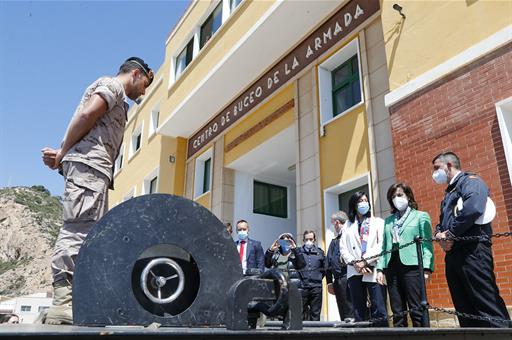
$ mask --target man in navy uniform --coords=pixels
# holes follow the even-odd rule
[[[299,272],[301,280],[300,287],[300,291],[302,296],[303,306],[303,320],[320,321],[320,317],[322,302],[322,282],[325,271],[325,258],[324,251],[316,245],[316,233],[312,230],[306,230],[303,235],[303,239],[304,245],[299,249],[299,253],[303,254],[306,265],[303,270]]]
[[[264,254],[261,242],[252,239],[248,237],[249,230],[249,226],[247,221],[243,220],[239,220],[236,225],[238,239],[239,240],[235,241],[242,265],[244,275],[248,270],[253,271],[256,269],[263,273],[264,270]]]
[[[505,304],[499,293],[493,270],[494,266],[491,244],[492,227],[490,222],[483,224],[476,224],[477,219],[485,212],[489,190],[481,178],[474,174],[461,171],[460,160],[453,152],[445,152],[436,156],[433,160],[433,180],[439,184],[448,184],[441,206],[440,222],[436,229],[435,235],[446,254],[445,259],[446,266],[445,270],[447,281],[454,306],[457,312],[465,313],[483,317],[510,320]],[[461,327],[508,327],[509,322],[491,321],[482,321],[458,316]],[[476,241],[452,241],[450,237],[477,236],[481,238]],[[462,201],[462,209],[456,205],[460,197]]]

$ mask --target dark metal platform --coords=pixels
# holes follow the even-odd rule
[[[25,325],[0,325],[0,338],[7,339],[22,339],[26,340],[39,339],[65,339],[70,338],[83,340],[88,339],[174,339],[185,339],[189,340],[202,339],[259,339],[263,340],[286,339],[337,339],[418,339],[427,340],[432,339],[469,340],[473,339],[498,340],[512,339],[512,329],[463,328],[431,328],[427,329],[415,328],[400,329],[396,328],[360,328],[306,327],[301,331],[287,331],[272,327],[245,331],[229,331],[223,328],[167,328],[150,329],[142,327],[89,327],[67,326],[33,325]]]

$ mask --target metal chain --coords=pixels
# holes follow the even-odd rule
[[[445,313],[459,317],[481,321],[491,322],[492,321],[503,323],[508,323],[512,325],[512,321],[504,319],[487,316],[486,317],[482,316],[473,315],[471,314],[458,312],[453,310],[449,310],[444,308],[432,306],[433,305],[428,304],[428,309],[436,311]]]
[[[427,306],[428,310],[433,310],[437,312],[441,312],[460,317],[476,320],[488,322],[493,321],[503,323],[507,323],[512,324],[511,320],[502,319],[488,316],[488,317],[479,316],[455,311],[433,306],[429,304]],[[412,308],[402,312],[390,315],[390,316],[378,318],[370,318],[367,322],[374,323],[391,320],[396,317],[403,317],[408,314],[414,311],[423,311],[423,308]]]
[[[504,319],[487,316],[479,316],[466,313],[463,313],[434,306],[427,304],[427,309],[445,313],[459,317],[487,322],[491,322],[491,321],[509,324],[512,328],[512,321]],[[512,236],[512,232],[504,232],[502,233],[498,233],[488,236],[473,236],[449,237],[443,240],[464,241],[487,241],[492,238],[507,237]],[[416,243],[416,241],[412,241],[402,245],[369,257],[364,259],[356,260],[347,263],[347,265],[353,265],[359,262],[365,262],[396,251]],[[413,308],[399,313],[384,317],[378,318],[370,318],[367,322],[374,323],[391,320],[395,317],[402,317],[411,312],[417,310],[422,312],[423,308]],[[287,273],[294,272],[301,272],[316,271],[319,269],[299,269],[301,270],[287,268]],[[442,240],[434,238],[432,238],[427,239],[422,239],[422,242],[437,242]],[[322,270],[334,269],[333,267],[329,267]]]
[[[493,238],[508,237],[512,236],[512,232],[503,232],[501,233],[497,233],[489,236],[470,236],[452,237],[448,237],[443,240],[464,241],[487,241]],[[383,255],[388,254],[409,246],[416,243],[415,241],[411,241],[398,247],[394,247],[390,250],[382,251],[381,253],[362,259],[351,261],[345,265],[353,265],[360,262],[367,262],[370,260],[378,258]],[[292,269],[288,268],[285,272],[305,272],[318,271],[318,269]],[[424,242],[437,242],[441,241],[440,239],[432,238],[426,238],[421,240]],[[328,267],[321,270],[325,271],[335,269],[335,267]]]

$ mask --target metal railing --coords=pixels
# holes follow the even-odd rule
[[[487,322],[493,322],[502,323],[508,327],[512,327],[512,321],[510,320],[487,316],[474,315],[466,313],[463,313],[448,309],[434,306],[428,303],[426,292],[423,264],[422,242],[437,242],[450,240],[453,241],[463,241],[467,242],[476,241],[488,241],[493,238],[509,237],[512,236],[512,232],[502,232],[493,234],[489,236],[472,236],[450,237],[443,239],[432,238],[424,239],[417,235],[414,240],[389,250],[382,251],[381,253],[365,258],[349,262],[345,265],[353,265],[360,262],[366,262],[370,260],[376,259],[383,255],[395,252],[412,245],[416,243],[416,247],[418,258],[419,275],[421,296],[421,308],[412,308],[399,313],[379,318],[371,318],[366,322],[375,323],[392,320],[393,318],[402,317],[414,311],[422,310],[422,323],[430,328],[430,323],[428,311],[431,310],[457,316],[457,317]],[[319,269],[287,269],[288,272],[299,272],[316,271]],[[321,269],[326,271],[330,269],[334,269],[333,266]]]

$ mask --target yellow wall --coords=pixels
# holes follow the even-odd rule
[[[399,2],[403,9],[406,18],[400,26],[401,17],[392,7],[396,1],[384,0],[382,6],[382,17],[384,37],[390,81],[390,89],[393,90],[452,57],[509,25],[512,23],[512,1],[506,0],[499,0],[431,1],[403,0]]]
[[[161,151],[159,156],[160,160],[160,169],[159,192],[162,193],[169,193],[182,196],[184,192],[185,158],[186,160],[186,140],[182,138],[176,138],[162,137],[161,142]],[[172,155],[175,160],[174,164],[169,161]]]
[[[211,191],[209,191],[199,197],[194,201],[202,205],[206,208],[210,210],[211,196]]]
[[[333,121],[325,127],[326,135],[320,138],[320,164],[321,184],[323,190],[368,172],[370,168],[368,136],[364,106],[363,104],[343,116]]]
[[[247,114],[247,116],[233,128],[228,131],[225,135],[224,142],[225,147],[242,134],[254,126],[273,113],[289,101],[294,98],[295,88],[294,83],[292,83],[267,102],[251,113]],[[232,162],[294,123],[294,109],[292,108],[277,119],[267,126],[260,130],[224,155],[224,165],[228,165]]]
[[[176,108],[206,76],[212,69],[226,54],[254,25],[269,8],[273,5],[274,1],[260,1],[244,0],[233,14],[220,28],[213,37],[188,66],[185,71],[171,87],[169,91],[169,98],[163,104],[162,117],[162,121],[166,119]],[[194,31],[196,27],[202,24],[208,9],[209,1],[200,1],[195,4],[190,13],[166,46],[165,70],[166,74],[165,78],[168,79],[171,61],[180,51],[181,46],[188,41],[189,33]],[[168,80],[166,84],[168,87]]]

